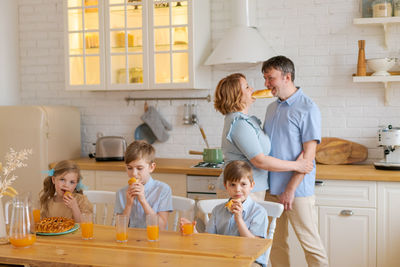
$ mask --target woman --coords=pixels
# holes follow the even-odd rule
[[[251,195],[254,200],[264,200],[265,192],[268,188],[268,171],[280,172],[289,171],[295,171],[303,173],[307,173],[311,171],[313,167],[313,161],[305,160],[300,154],[296,161],[288,161],[282,160],[269,156],[271,146],[269,137],[265,135],[260,126],[261,122],[258,118],[248,115],[248,111],[251,105],[255,100],[252,96],[253,89],[248,84],[244,75],[239,73],[235,73],[224,78],[219,82],[216,88],[214,102],[214,107],[225,116],[221,144],[224,157],[225,165],[234,160],[241,160],[249,162],[252,166],[255,185]],[[218,197],[227,197],[220,191],[218,191]],[[220,188],[222,185],[222,179],[220,175]]]

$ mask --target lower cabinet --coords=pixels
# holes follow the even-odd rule
[[[327,252],[331,267],[347,266],[358,267],[371,267],[376,266],[376,209],[370,208],[329,207],[320,206],[319,209],[319,224],[320,234]]]
[[[320,235],[328,255],[329,261],[331,267],[347,266],[356,267],[372,267],[376,266],[377,237],[376,233],[377,229],[377,183],[373,181],[354,181],[332,180],[324,180],[315,187],[316,201],[316,207],[318,211],[318,222]],[[291,261],[292,266],[305,267],[307,266],[303,252],[293,230],[289,230],[289,242]]]
[[[400,266],[400,182],[378,182],[378,225],[377,232],[378,236],[377,257],[377,267],[385,267]]]
[[[127,185],[128,178],[126,172],[116,171],[108,171],[86,170],[82,170],[81,172],[83,179],[83,183],[88,186],[89,190],[94,190],[117,191],[124,186]],[[156,173],[152,173],[152,178],[167,183],[171,188],[173,195],[186,197],[186,174]]]

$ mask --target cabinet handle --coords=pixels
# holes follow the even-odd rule
[[[339,213],[344,216],[349,216],[353,215],[353,211],[351,210],[343,210]]]
[[[323,186],[324,185],[324,181],[320,180],[315,180],[315,186]]]
[[[209,184],[208,187],[209,190],[214,190],[215,189],[215,185],[211,184]]]

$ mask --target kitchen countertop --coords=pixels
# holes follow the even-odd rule
[[[197,168],[191,167],[201,161],[197,159],[183,159],[161,158],[155,159],[156,165],[155,173],[176,173],[181,174],[200,175],[204,175],[219,176],[221,172],[221,169]],[[96,162],[95,159],[85,158],[80,158],[74,160],[79,166],[83,170],[92,170],[115,171],[125,171],[125,161],[110,161]],[[55,166],[55,162],[49,165],[51,168]]]
[[[380,170],[376,170],[373,165],[327,165],[317,164],[317,179],[336,180],[350,180],[377,181],[400,182],[400,171]],[[183,159],[161,158],[157,158],[155,173],[173,173],[195,175],[204,175],[219,176],[221,169],[215,169],[195,168],[191,167],[199,162],[199,160],[193,159]],[[73,160],[79,165],[82,170],[92,170],[115,171],[125,171],[125,164],[123,161],[105,162],[96,162],[95,159],[83,158]],[[54,162],[49,166],[54,167]]]

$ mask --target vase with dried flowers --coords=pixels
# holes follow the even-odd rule
[[[4,167],[0,161],[0,244],[7,243],[8,241],[6,230],[4,217],[2,200],[3,196],[13,197],[19,193],[10,185],[19,177],[13,173],[17,168],[26,167],[27,165],[23,161],[27,159],[28,155],[32,154],[32,149],[24,149],[18,152],[11,148],[5,157],[6,163]]]

